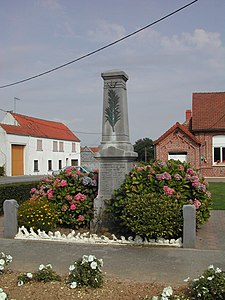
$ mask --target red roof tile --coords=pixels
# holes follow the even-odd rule
[[[202,143],[187,129],[184,125],[182,125],[178,122],[175,124],[160,137],[155,141],[154,140],[154,144],[157,144],[164,139],[170,134],[174,132],[177,128],[178,129],[182,131],[194,141],[195,143],[200,144]]]
[[[0,124],[1,127],[9,134],[21,135],[37,137],[54,139],[74,141],[79,142],[80,140],[71,132],[67,126],[62,123],[58,122],[44,120],[27,116],[22,115],[14,113],[10,113],[15,119],[18,122],[19,126]]]
[[[193,93],[192,104],[192,131],[211,130],[218,130],[225,129],[225,92],[211,92],[209,93]]]
[[[94,153],[99,152],[99,148],[97,147],[92,147],[84,146],[86,147],[82,147],[81,150],[82,151],[89,150],[93,152]]]

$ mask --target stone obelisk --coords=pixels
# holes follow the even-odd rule
[[[130,144],[129,131],[126,83],[128,79],[128,75],[123,71],[113,70],[101,74],[104,81],[103,104],[102,135],[102,140],[99,149],[99,153],[95,156],[99,162],[99,184],[98,195],[94,202],[95,215],[94,224],[99,226],[104,218],[103,214],[105,205],[105,200],[110,199],[115,189],[119,188],[125,179],[125,175],[129,173],[133,166],[133,162],[137,156],[137,153],[133,151],[133,147],[131,143]]]

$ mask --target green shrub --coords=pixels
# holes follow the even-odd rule
[[[91,255],[83,255],[83,257],[69,267],[69,274],[66,280],[66,282],[71,285],[69,286],[72,288],[87,286],[94,288],[98,288],[102,287],[103,283],[103,277],[101,267],[103,266],[103,262],[101,259],[97,259],[95,256]]]
[[[19,183],[1,184],[0,185],[0,215],[4,214],[3,213],[3,204],[5,200],[13,199],[17,200],[18,204],[20,204],[29,199],[30,197],[30,190],[38,185],[38,182],[23,182]]]
[[[133,195],[129,198],[124,199],[127,202],[123,209],[121,213],[121,218],[122,224],[125,228],[129,228],[131,232],[137,235],[144,237],[156,239],[157,238],[164,238],[166,239],[177,238],[181,236],[182,232],[183,221],[182,216],[182,210],[176,198],[166,195],[161,195],[160,197],[156,194],[147,194],[143,196],[141,195]]]
[[[209,300],[214,299],[218,300],[221,299],[221,300],[225,299],[225,272],[220,269],[221,268],[216,268],[215,269],[213,265],[210,265],[206,271],[204,271],[202,275],[192,281],[188,282],[191,289],[191,293],[193,297],[193,299]]]
[[[184,204],[194,204],[196,207],[196,212],[197,226],[207,221],[210,215],[211,200],[211,196],[207,189],[207,183],[204,179],[200,177],[196,170],[192,168],[190,164],[172,160],[165,163],[157,161],[147,165],[142,164],[135,167],[126,178],[120,188],[115,191],[112,199],[106,201],[107,211],[112,221],[120,231],[125,232],[136,231],[135,233],[140,232],[138,226],[142,224],[150,224],[148,212],[150,213],[150,204],[147,204],[149,198],[156,206],[155,196],[159,203],[157,209],[159,214],[157,219],[164,220],[165,212],[164,206],[170,209],[170,213],[173,217],[169,218],[166,214],[166,220],[162,221],[167,224],[167,228],[163,228],[159,223],[157,227],[158,236],[171,236],[171,232],[182,235],[181,230],[183,222],[180,217],[181,211]],[[149,233],[143,230],[141,235],[150,237]],[[149,211],[145,213],[145,206],[140,202],[144,202]],[[125,220],[130,214],[129,221]],[[146,196],[150,194],[154,194],[154,196]],[[177,213],[179,215],[174,220]],[[144,229],[145,225],[142,225],[142,229]],[[151,237],[155,238],[155,234]],[[174,200],[174,205],[171,204]],[[160,211],[160,204],[162,209]]]
[[[47,199],[37,199],[36,201],[30,200],[25,201],[24,203],[19,206],[18,211],[18,222],[19,226],[23,226],[27,228],[31,228],[31,226],[35,232],[39,229],[47,232],[52,229],[55,228],[57,223],[59,214],[58,215],[57,209],[57,205],[48,201]]]
[[[29,273],[24,273],[20,274],[17,278],[17,285],[20,286],[24,285],[26,283],[33,281],[47,283],[45,282],[57,281],[61,281],[61,277],[52,269],[52,265],[50,264],[45,265],[41,264],[39,267],[39,270],[33,273],[27,272]]]
[[[0,176],[4,176],[5,174],[5,167],[4,166],[0,166]]]
[[[95,177],[91,177],[84,174],[72,167],[64,172],[62,172],[55,177],[50,176],[43,179],[39,184],[37,189],[33,188],[31,191],[31,199],[35,203],[36,200],[39,199],[45,200],[55,204],[57,206],[58,216],[58,222],[60,226],[76,228],[89,226],[91,220],[92,220],[94,211],[93,206],[93,201],[97,194],[97,181]]]
[[[2,252],[0,254],[0,275],[4,273],[5,271],[5,267],[6,269],[7,265],[11,263],[13,258],[12,257],[11,255],[8,255]]]

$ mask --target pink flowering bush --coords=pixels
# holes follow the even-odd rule
[[[34,188],[30,190],[31,196],[29,200],[31,203],[35,203],[37,201],[43,201],[43,203],[47,201],[54,204],[57,208],[57,226],[69,227],[72,228],[85,227],[89,226],[90,222],[93,217],[93,201],[97,194],[97,174],[89,174],[89,176],[78,171],[74,168],[71,168],[64,172],[62,172],[58,175],[54,177],[50,176],[42,179],[36,189]]]
[[[156,161],[147,165],[142,164],[134,168],[126,178],[120,189],[116,190],[112,198],[108,203],[108,211],[111,218],[116,227],[119,231],[137,234],[150,238],[149,232],[151,232],[153,238],[160,237],[174,238],[182,235],[183,218],[182,217],[182,208],[184,204],[192,204],[196,206],[197,226],[207,221],[210,215],[211,197],[207,183],[190,164],[172,160],[165,162]],[[163,223],[161,216],[167,217],[167,227],[161,226]],[[149,224],[155,224],[153,229]],[[168,226],[168,222],[171,222],[172,226]],[[174,216],[169,219],[169,215]],[[164,211],[168,210],[169,214]],[[171,229],[173,226],[174,230]]]

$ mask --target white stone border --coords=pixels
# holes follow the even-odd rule
[[[151,240],[143,239],[138,235],[134,238],[130,236],[127,240],[122,235],[120,240],[113,234],[111,235],[111,239],[103,235],[99,236],[96,234],[90,234],[89,232],[85,233],[76,233],[74,230],[70,233],[68,235],[62,234],[58,231],[54,232],[49,231],[48,235],[46,232],[39,229],[37,233],[34,232],[33,228],[30,228],[30,232],[29,230],[23,226],[19,228],[19,230],[14,239],[30,239],[35,240],[56,241],[82,243],[94,244],[127,245],[146,245],[161,246],[165,246],[182,247],[181,237],[177,240],[173,239],[169,240],[161,238],[159,238],[156,240]]]

